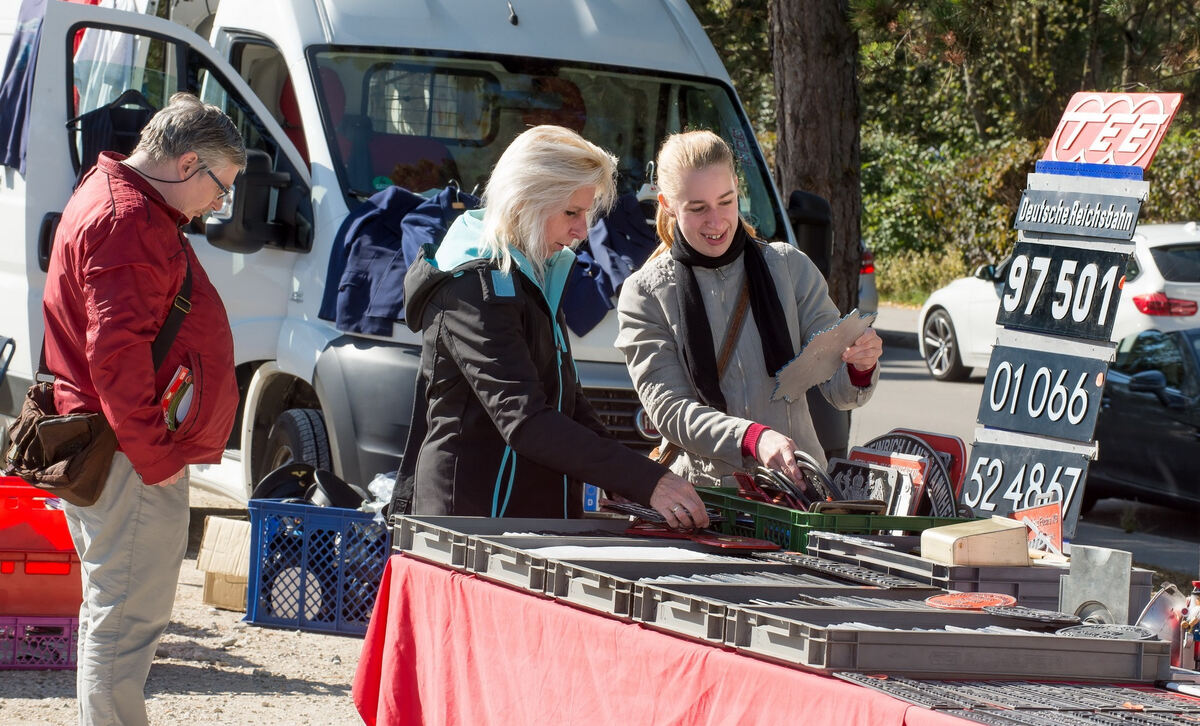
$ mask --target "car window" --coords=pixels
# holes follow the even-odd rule
[[[81,174],[92,166],[101,150],[112,150],[128,154],[136,145],[141,128],[180,86],[177,67],[173,60],[174,45],[160,38],[98,27],[85,26],[78,36],[79,43],[71,59],[73,92],[68,102],[71,106],[71,152],[76,170]]]
[[[1151,248],[1150,252],[1155,264],[1165,280],[1175,282],[1200,282],[1200,245],[1192,244],[1183,244],[1179,245],[1170,245]]]
[[[596,67],[529,58],[459,54],[451,56],[415,55],[388,49],[338,47],[312,50],[317,91],[335,167],[349,197],[364,198],[394,184],[420,193],[455,182],[467,190],[481,189],[500,155],[518,133],[541,123],[569,127],[618,157],[617,193],[637,195],[652,191],[654,157],[664,136],[684,129],[707,128],[723,136],[733,149],[740,175],[739,211],[767,240],[787,237],[782,214],[772,190],[769,171],[751,141],[750,131],[730,89],[710,80],[611,67]]]
[[[1180,348],[1176,338],[1165,333],[1151,330],[1126,338],[1119,344],[1116,359],[1111,368],[1130,376],[1147,370],[1158,370],[1163,373],[1169,387],[1180,388],[1184,382],[1186,371],[1183,352]]]
[[[202,100],[219,106],[233,118],[249,149],[260,149],[273,156],[276,150],[275,145],[244,102],[226,89],[226,85],[199,54],[169,39],[105,28],[84,26],[79,46],[72,58],[73,93],[69,101],[72,105],[72,150],[76,167],[81,173],[92,165],[100,149],[112,149],[128,154],[136,145],[141,128],[157,110],[166,105],[171,95],[180,90],[196,91]]]

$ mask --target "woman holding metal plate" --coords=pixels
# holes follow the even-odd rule
[[[803,395],[788,400],[772,400],[778,371],[797,356],[804,342],[838,323],[841,316],[829,297],[825,281],[808,257],[788,243],[757,241],[754,230],[739,214],[738,178],[731,149],[719,136],[706,130],[671,135],[664,143],[657,158],[659,205],[656,222],[660,245],[651,258],[622,288],[618,305],[620,328],[616,346],[623,351],[640,399],[666,443],[680,448],[670,468],[691,481],[720,483],[724,476],[760,465],[781,471],[800,484],[801,476],[794,451],[807,452],[823,469],[826,462]],[[819,390],[839,410],[861,406],[869,399],[878,376],[877,363],[882,351],[881,339],[869,328],[841,354],[842,366]]]

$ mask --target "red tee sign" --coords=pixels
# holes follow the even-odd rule
[[[1182,95],[1177,93],[1100,93],[1080,92],[1072,97],[1044,155],[1043,160],[1148,167],[1180,104]]]

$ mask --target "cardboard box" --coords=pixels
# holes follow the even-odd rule
[[[248,580],[251,537],[250,521],[208,516],[205,521],[204,532],[196,566],[206,573],[203,595],[203,603],[222,609],[245,612]]]
[[[1030,562],[1025,524],[1008,518],[994,516],[989,519],[976,520],[924,530],[921,535],[921,554],[924,558],[950,565],[981,566],[1029,566]]]

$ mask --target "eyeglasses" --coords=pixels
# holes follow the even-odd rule
[[[230,189],[223,184],[213,172],[212,170],[206,167],[205,170],[208,175],[220,190],[220,193],[216,199],[223,200],[227,198],[231,191]]]

